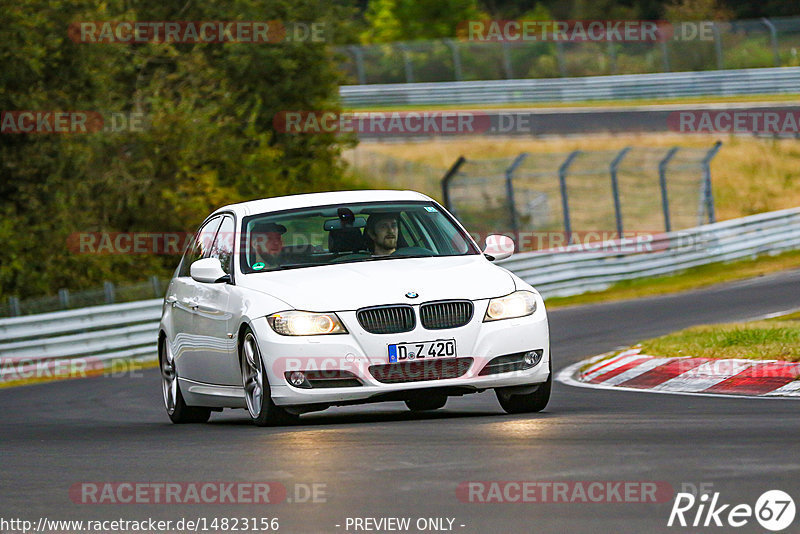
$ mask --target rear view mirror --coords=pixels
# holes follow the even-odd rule
[[[323,229],[326,231],[338,230],[343,228],[342,219],[329,219],[324,222]],[[355,217],[353,221],[352,228],[364,228],[366,225],[366,218],[362,217]]]
[[[514,253],[515,247],[514,241],[509,237],[504,235],[494,234],[486,237],[486,246],[483,252],[491,261],[495,261],[505,259],[509,257]]]
[[[230,277],[223,271],[219,258],[204,258],[191,263],[190,272],[191,277],[196,281],[203,283],[218,283],[230,281]]]

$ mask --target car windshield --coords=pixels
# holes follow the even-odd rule
[[[372,202],[297,209],[253,215],[244,219],[240,252],[241,269],[245,273],[271,271],[333,264],[385,260],[413,257],[435,257],[480,254],[468,237],[440,207],[432,202]]]

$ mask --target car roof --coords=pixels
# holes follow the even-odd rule
[[[385,190],[355,190],[291,195],[261,199],[224,206],[213,212],[231,211],[240,216],[309,207],[339,204],[384,201],[431,201],[432,199],[424,194],[413,191]]]

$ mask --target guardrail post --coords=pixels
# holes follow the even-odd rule
[[[163,295],[161,287],[160,279],[156,275],[152,275],[150,279],[154,292],[155,297],[162,297]]]
[[[106,281],[104,284],[104,288],[105,300],[106,304],[113,304],[115,301],[115,287],[113,283]]]
[[[569,154],[565,161],[561,165],[559,168],[558,173],[562,203],[562,207],[565,233],[567,234],[567,244],[571,244],[572,238],[571,223],[570,219],[568,195],[566,183],[566,176],[569,168],[573,161],[581,152],[579,149]]]
[[[410,51],[408,47],[403,43],[399,43],[397,46],[402,52],[404,63],[406,83],[414,83],[414,77],[413,68],[410,55]]]
[[[463,156],[459,156],[459,157],[445,174],[441,181],[444,207],[452,213],[455,213],[452,207],[449,191],[449,184],[451,179],[458,171],[462,165],[466,162],[466,158]]]
[[[704,193],[703,198],[705,202],[705,206],[708,217],[708,222],[712,223],[716,222],[713,194],[711,184],[711,179],[710,162],[718,152],[722,144],[722,141],[717,141],[703,159],[702,163],[703,169],[703,189]]]
[[[524,152],[517,156],[510,166],[505,170],[506,188],[507,197],[510,210],[512,231],[513,231],[515,238],[515,252],[519,252],[519,229],[513,183],[513,175],[517,168],[525,159],[529,155]]]
[[[664,158],[660,161],[658,166],[659,172],[659,177],[662,201],[662,208],[664,216],[665,232],[671,232],[671,226],[668,193],[666,175],[667,166],[671,160],[679,150],[679,147],[673,147],[668,152]]]
[[[358,82],[362,85],[366,85],[366,79],[363,56],[363,52],[360,46],[355,45],[351,45],[347,47],[351,52],[355,60]]]
[[[10,316],[15,317],[20,316],[21,314],[20,301],[18,297],[14,296],[10,296],[8,299],[8,303]]]
[[[778,43],[777,31],[774,25],[768,18],[762,17],[761,21],[767,27],[770,32],[770,36],[771,44],[773,50],[774,60],[774,66],[779,68],[780,64],[780,56],[779,52]]]
[[[69,309],[69,289],[59,289],[58,294],[60,305],[63,309]]]
[[[447,47],[451,50],[454,69],[454,77],[456,81],[461,81],[463,77],[462,74],[462,70],[460,53],[457,44],[451,39],[445,39],[444,42]]]
[[[712,22],[712,28],[713,32],[717,63],[717,70],[723,70],[724,68],[723,53],[722,48],[721,37],[718,25],[716,22]]]
[[[626,155],[631,149],[631,147],[624,147],[617,155],[611,163],[610,168],[610,173],[611,179],[616,221],[617,233],[620,239],[622,238],[623,230],[623,225],[620,199],[618,183],[618,167]]]

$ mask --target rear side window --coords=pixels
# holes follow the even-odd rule
[[[222,217],[217,216],[206,222],[197,232],[190,246],[185,253],[181,263],[178,276],[182,277],[186,277],[190,276],[190,267],[192,263],[204,257],[207,257],[218,229],[222,221]]]

